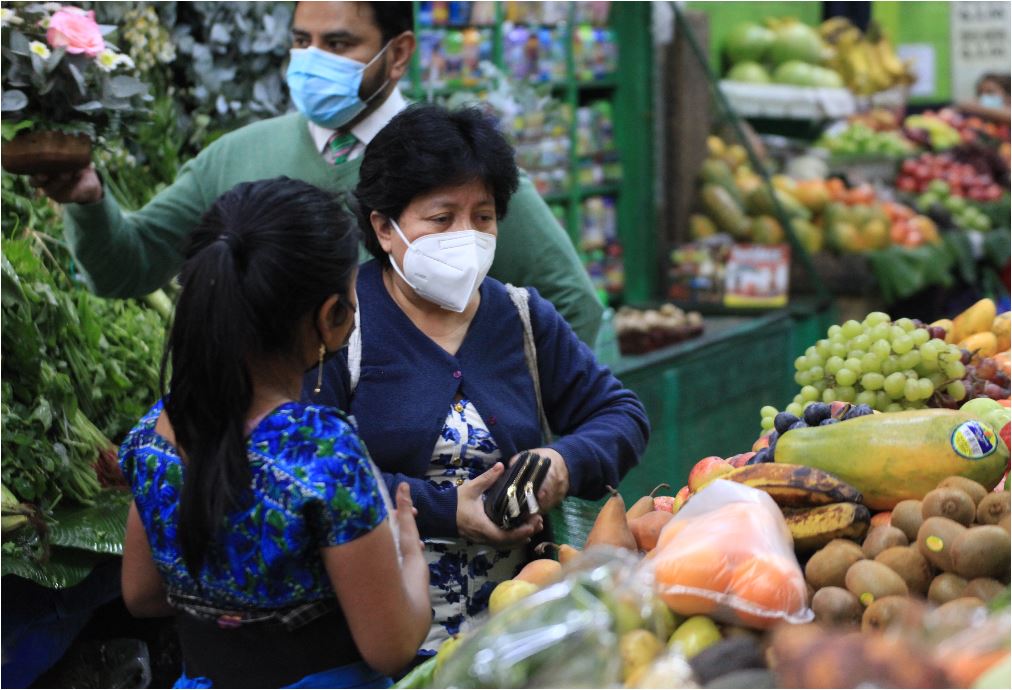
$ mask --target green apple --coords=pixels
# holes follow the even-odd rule
[[[945,181],[936,179],[931,181],[928,186],[928,191],[940,196],[948,195],[950,191],[950,187]]]

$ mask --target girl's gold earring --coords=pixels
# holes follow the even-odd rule
[[[318,373],[316,385],[314,389],[314,395],[318,395],[321,391],[322,387],[323,367],[325,354],[326,354],[326,347],[322,342],[319,349],[319,354]]]

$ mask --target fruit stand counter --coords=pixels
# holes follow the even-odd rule
[[[653,426],[647,451],[639,465],[627,474],[619,488],[629,503],[664,481],[676,487],[684,482],[693,464],[704,456],[717,454],[724,457],[750,449],[758,432],[755,409],[769,402],[786,400],[790,397],[796,321],[787,309],[756,316],[706,316],[704,333],[700,337],[642,355],[602,359],[625,384],[639,396]],[[581,543],[597,512],[598,504],[569,499],[553,523],[557,539],[562,531],[574,545]]]

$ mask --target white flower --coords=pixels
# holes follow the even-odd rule
[[[47,2],[42,5],[44,9],[49,12],[55,12],[61,10],[63,7],[61,3],[57,2]],[[67,9],[77,9],[68,7]]]
[[[99,68],[106,72],[110,72],[114,70],[119,63],[119,55],[113,51],[106,48],[105,50],[101,51],[95,59],[95,61]]]
[[[119,54],[116,56],[115,67],[119,67],[123,66],[129,69],[133,69],[135,66],[134,62],[128,55],[124,54]]]
[[[43,43],[39,41],[32,41],[29,46],[32,53],[44,59],[48,59],[50,57],[51,53],[50,49]]]
[[[0,25],[4,26],[17,25],[22,24],[24,20],[12,10],[7,8],[0,8]]]

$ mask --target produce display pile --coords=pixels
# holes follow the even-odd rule
[[[123,483],[116,460],[118,442],[159,396],[159,370],[169,304],[163,293],[150,299],[157,309],[135,301],[99,299],[72,278],[69,257],[59,237],[44,232],[58,230],[56,212],[45,202],[18,195],[19,189],[5,186],[5,207],[11,198],[20,219],[29,218],[30,225],[6,224],[2,244],[3,318],[2,425],[4,574],[16,572],[46,584],[68,584],[88,571],[79,567],[71,579],[53,575],[70,545],[92,550],[98,540],[104,553],[121,551],[126,502],[121,499]],[[98,537],[87,525],[87,510],[92,505],[104,524],[111,505],[120,511]],[[59,526],[67,514],[83,526],[80,541]],[[76,552],[68,557],[80,562]]]
[[[435,658],[404,679],[399,687],[540,687],[544,686],[649,687],[1007,687],[1010,634],[1010,496],[1007,485],[1011,420],[1007,387],[999,401],[968,387],[959,409],[926,408],[916,363],[910,366],[911,395],[889,400],[887,412],[848,400],[805,400],[782,412],[770,405],[762,409],[763,430],[751,450],[726,458],[712,456],[698,460],[677,493],[666,483],[628,505],[616,490],[600,508],[584,544],[541,544],[542,556],[492,591],[489,614],[443,644]],[[927,347],[928,359],[961,380],[969,366],[962,361],[967,338],[1000,338],[991,329],[976,331],[982,321],[1008,320],[982,303],[951,321],[928,326],[878,313],[836,326],[812,348],[858,368],[832,349],[834,344],[876,355],[878,366]],[[975,347],[969,362],[979,368],[987,358]]]
[[[756,84],[775,83],[806,87],[833,88],[848,88],[858,95],[868,95],[913,82],[910,66],[900,60],[886,35],[874,23],[864,33],[845,18],[834,17],[813,28],[793,18],[769,18],[764,25],[748,22],[736,26],[726,41],[724,48],[729,68],[724,79]]]

